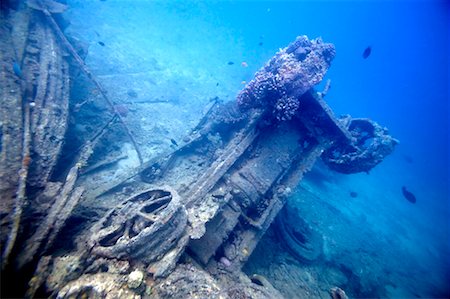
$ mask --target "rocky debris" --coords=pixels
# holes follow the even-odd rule
[[[139,299],[142,297],[126,287],[126,276],[108,273],[98,273],[94,274],[85,274],[76,280],[69,283],[60,290],[55,298],[61,299],[78,298],[85,298],[126,299]]]
[[[231,299],[238,298],[266,299],[268,298],[279,299],[283,298],[279,292],[271,286],[267,285],[261,286],[259,282],[250,282],[252,283],[238,284],[234,285],[226,290],[225,294]]]
[[[81,275],[82,266],[80,262],[80,257],[73,255],[66,255],[62,256],[53,258],[52,265],[50,273],[47,278],[46,285],[47,289],[52,290],[52,291],[61,289],[64,286],[65,282],[73,280],[77,278]]]
[[[270,298],[282,298],[279,292],[274,289],[267,281],[264,286],[259,283],[252,282],[249,278],[244,275],[238,275],[229,273],[216,278],[207,272],[189,264],[181,264],[165,280],[158,283],[153,287],[152,297],[157,298],[220,298],[226,299],[243,298],[253,298],[257,299]]]
[[[221,290],[220,286],[216,280],[209,274],[205,271],[198,268],[192,265],[179,265],[167,278],[154,286],[152,294],[157,298],[193,298],[220,298]]]
[[[117,274],[128,274],[130,271],[130,264],[128,261],[122,260],[113,259],[99,258],[95,258],[93,262],[85,269],[85,273],[91,273],[104,272],[106,271],[110,273]],[[89,264],[90,260],[88,257],[88,262]]]
[[[141,286],[142,283],[144,278],[144,273],[141,271],[139,270],[135,270],[129,274],[127,284],[130,289],[136,289]]]

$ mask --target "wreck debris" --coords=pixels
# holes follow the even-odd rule
[[[344,149],[355,148],[358,144],[353,125],[350,130],[347,122],[337,119],[319,94],[311,90],[323,77],[334,55],[334,47],[319,40],[310,41],[305,37],[299,37],[296,41],[275,55],[238,96],[236,103],[211,106],[206,115],[178,149],[166,156],[155,158],[141,168],[140,176],[126,182],[131,190],[142,190],[127,198],[112,187],[104,196],[116,200],[123,197],[122,202],[92,227],[88,242],[90,252],[101,258],[112,259],[127,259],[144,265],[150,274],[161,283],[154,290],[162,297],[183,294],[179,286],[168,294],[170,278],[188,269],[179,266],[171,273],[183,252],[198,263],[198,267],[207,269],[209,273],[226,282],[235,279],[223,273],[233,273],[239,276],[241,269],[268,228],[282,209],[291,191],[311,168],[316,160],[332,148]],[[279,220],[280,232],[287,247],[300,259],[314,262],[321,254],[321,235],[301,220],[301,227],[295,228],[288,226],[288,221]],[[229,296],[249,296],[242,288],[231,287],[224,292]],[[161,214],[181,228],[159,225],[160,218],[154,213]],[[187,278],[178,278],[177,283],[186,280],[195,287],[195,274]],[[171,202],[164,200],[178,194],[181,199]],[[170,185],[170,187],[144,189],[149,184],[156,186]],[[255,278],[254,286],[267,283]],[[211,289],[210,296],[215,296],[219,290]],[[279,219],[293,217],[282,213]],[[194,266],[190,271],[199,271]],[[200,284],[203,278],[198,277]]]
[[[0,82],[2,83],[0,107],[0,191],[2,198],[0,205],[1,223],[1,237],[0,244],[2,244],[2,270],[7,264],[12,250],[15,244],[22,216],[23,208],[25,201],[25,191],[31,159],[30,156],[31,136],[30,119],[30,107],[22,100],[21,95],[23,88],[23,81],[15,76],[12,66],[16,63],[17,59],[13,45],[11,34],[6,18],[2,18],[0,25],[0,30],[2,38],[0,40],[0,51],[1,63]]]
[[[70,170],[65,180],[64,184],[61,184],[61,188],[55,198],[55,201],[50,210],[45,220],[41,223],[32,237],[25,242],[25,249],[18,258],[18,267],[20,268],[33,259],[41,247],[44,240],[47,240],[42,252],[47,251],[53,243],[57,235],[74,208],[79,201],[84,191],[84,188],[75,186],[75,183],[78,177],[79,170],[86,162],[92,152],[91,146],[87,146],[81,154],[79,160]]]
[[[8,262],[9,256],[14,245],[18,233],[21,220],[23,207],[25,200],[26,182],[28,175],[28,170],[30,162],[30,144],[31,140],[30,133],[30,108],[25,106],[24,119],[24,129],[22,145],[22,164],[21,168],[19,172],[19,177],[17,191],[12,218],[12,225],[6,243],[5,248],[2,255],[2,269],[6,266]]]
[[[363,148],[368,138],[356,134],[364,127],[355,119],[337,120],[323,99],[311,89],[322,80],[335,54],[333,45],[302,36],[276,54],[239,95],[235,103],[223,105],[212,104],[199,124],[181,146],[168,155],[156,158],[141,166],[139,176],[127,177],[127,193],[111,187],[102,200],[114,204],[108,212],[87,230],[77,235],[77,251],[74,258],[55,258],[54,270],[66,261],[72,268],[53,281],[48,281],[48,290],[58,292],[57,298],[92,297],[112,298],[117,297],[138,298],[146,292],[157,298],[181,297],[186,298],[204,297],[219,298],[281,298],[280,294],[262,276],[247,277],[241,269],[264,234],[284,206],[292,190],[320,156],[333,150],[344,155],[351,151]],[[64,224],[83,194],[83,186],[77,186],[76,181],[96,142],[116,116],[122,122],[142,162],[139,151],[119,112],[68,42],[51,16],[50,1],[32,0],[30,5],[43,12],[54,32],[71,53],[81,68],[95,84],[114,111],[114,116],[87,145],[77,163],[71,168],[64,183],[47,184],[48,189],[58,187],[51,209],[33,235],[24,244],[25,249],[18,257],[19,267],[30,263],[36,255],[52,254],[51,247]],[[308,240],[316,241],[321,236],[305,223],[300,221],[301,227],[291,228],[280,217],[290,217],[281,211],[279,219],[284,242],[301,259],[312,261],[320,257],[321,251],[309,244]],[[39,263],[35,273],[47,272],[47,255]],[[384,156],[365,161],[366,169],[375,166]],[[60,85],[67,73],[61,70],[64,76],[57,78],[45,78]],[[31,281],[29,294],[33,294],[40,281]],[[375,147],[365,147],[367,151],[388,152]],[[48,63],[59,63],[59,69],[65,69],[60,59]],[[68,115],[63,113],[57,116],[61,122]],[[53,37],[51,30],[45,26],[45,33]],[[45,74],[45,70],[37,69],[36,74]],[[35,75],[30,82],[40,79]],[[181,258],[186,264],[178,263]]]
[[[109,127],[115,120],[117,116],[113,115],[108,122],[107,122],[93,134],[91,138],[88,139],[85,143],[80,146],[75,150],[67,154],[67,156],[71,156],[74,155],[79,154],[82,149],[86,147],[86,145],[90,143],[92,144],[98,141],[106,132]],[[83,169],[82,173],[86,172],[87,171]]]
[[[39,287],[42,285],[47,278],[48,274],[49,266],[51,260],[51,256],[43,256],[39,261],[34,274],[28,284],[28,289],[25,295],[25,298],[34,298],[34,296]]]
[[[105,258],[126,259],[131,258],[151,267],[151,263],[160,260],[176,246],[185,230],[187,223],[186,209],[181,204],[181,200],[176,191],[168,187],[159,189],[152,189],[141,192],[132,196],[110,212],[93,227],[89,243],[91,253]],[[166,267],[175,267],[169,263]],[[169,255],[169,259],[173,256]]]
[[[96,172],[112,166],[119,162],[120,161],[128,158],[128,155],[124,154],[122,154],[116,157],[110,158],[104,161],[99,162],[93,165],[81,170],[81,174],[86,174]]]
[[[322,235],[302,219],[298,210],[289,205],[281,210],[276,219],[276,224],[275,229],[279,238],[283,240],[282,244],[291,254],[301,261],[309,263],[316,261],[322,255],[323,239]]]
[[[54,169],[62,147],[64,135],[67,127],[69,100],[69,75],[68,64],[63,57],[62,50],[59,46],[56,38],[51,29],[43,24],[38,14],[32,14],[29,25],[29,29],[24,53],[22,69],[24,75],[25,89],[23,97],[25,105],[29,105],[31,109],[32,148],[31,155],[30,176],[28,180],[29,185],[40,188],[44,187]]]
[[[88,77],[95,85],[104,99],[118,118],[137,153],[139,160],[142,165],[143,159],[142,154],[132,133],[121,114],[117,109],[117,108],[107,95],[106,91],[88,68],[81,57],[79,56],[58,25],[51,14],[51,9],[53,9],[55,5],[53,1],[49,0],[34,0],[26,2],[30,7],[37,10],[42,11],[48,21],[49,24],[63,44],[72,56],[80,68]]]
[[[190,189],[185,196],[186,197],[187,205],[190,210],[190,223],[193,228],[191,235],[192,238],[196,239],[202,236],[205,231],[204,225],[215,213],[214,209],[205,210],[199,207],[204,204],[206,195],[211,189],[244,152],[256,138],[258,135],[257,131],[253,130],[254,125],[259,116],[258,114],[257,117],[249,122],[248,128],[251,130],[240,138],[237,136],[222,152],[222,154],[216,162],[212,164],[210,168],[204,172],[204,173]],[[213,204],[214,207],[219,205]],[[244,128],[244,132],[248,130]]]
[[[322,91],[320,92],[319,93],[320,97],[323,98],[327,95],[328,92],[331,87],[331,81],[329,78],[326,82],[324,87]]]
[[[301,96],[321,80],[327,70],[334,55],[334,45],[326,44],[319,39],[310,41],[304,36],[300,36],[287,47],[281,50],[256,74],[254,79],[241,91],[237,98],[237,103],[242,110],[254,109],[249,113],[246,127],[239,130],[239,134],[228,144],[227,148],[221,149],[222,156],[204,173],[190,189],[186,196],[187,206],[192,209],[190,221],[193,228],[192,238],[197,239],[204,234],[204,224],[217,213],[211,208],[202,215],[199,208],[206,200],[201,201],[218,180],[255,140],[259,134],[259,130],[254,130],[255,125],[258,124],[265,111],[273,114],[277,120],[290,120],[297,112]],[[307,71],[311,69],[315,71]]]
[[[49,12],[50,13],[62,13],[67,10],[67,5],[61,4],[63,3],[56,2],[52,0],[27,0],[26,3],[29,7],[34,9],[37,10],[45,10]]]
[[[31,141],[30,130],[30,107],[23,103],[21,98],[22,88],[22,79],[16,76],[13,66],[17,65],[17,59],[11,36],[11,31],[7,19],[2,16],[1,27],[1,56],[2,60],[1,79],[2,84],[1,119],[1,175],[1,179],[2,202],[1,206],[2,220],[2,251],[2,270],[6,266],[12,249],[15,243],[20,224],[25,195],[25,187],[31,160],[30,155],[30,145]],[[20,142],[16,142],[19,136]],[[7,229],[10,232],[4,234]],[[17,155],[18,151],[22,155]]]
[[[75,185],[81,167],[83,167],[92,151],[93,146],[106,129],[119,115],[115,114],[105,127],[89,141],[84,146],[77,163],[71,167],[65,182],[49,182],[61,152],[68,121],[69,95],[69,68],[59,38],[70,53],[73,49],[56,23],[51,14],[64,12],[66,6],[50,0],[29,0],[26,4],[34,10],[24,10],[11,17],[2,17],[0,26],[2,35],[1,44],[1,84],[8,88],[2,91],[5,101],[1,101],[0,111],[1,115],[1,139],[0,190],[2,191],[1,222],[2,271],[6,266],[13,248],[20,248],[21,252],[14,253],[17,268],[39,261],[39,255],[49,251],[62,227],[83,195],[83,188]],[[43,221],[28,225],[28,220],[36,216]],[[23,232],[21,244],[14,245],[19,231]],[[26,195],[29,203],[26,210],[22,212]],[[82,62],[79,56],[74,55],[75,61]],[[17,143],[17,136],[25,141]],[[16,61],[22,61],[21,66]]]
[[[398,142],[399,141],[389,135],[387,128],[384,128],[372,120],[364,118],[348,118],[341,121],[348,124],[346,126],[352,137],[351,143],[346,145],[340,144],[339,143],[325,151],[322,157],[323,161],[333,170],[347,174],[359,172],[368,172],[383,160],[387,155],[391,154]]]

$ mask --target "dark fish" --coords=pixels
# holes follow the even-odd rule
[[[352,198],[356,198],[358,195],[358,193],[354,191],[352,191],[351,190],[350,195]]]
[[[371,46],[368,46],[363,52],[362,56],[365,60],[366,59],[370,56],[372,48],[371,50]]]
[[[173,139],[171,138],[170,140],[172,144],[178,147],[178,146],[177,142]]]
[[[262,41],[258,43],[259,46],[263,46],[263,42]]]
[[[99,41],[98,44],[103,47],[105,46],[105,43],[101,41]]]
[[[408,201],[412,203],[416,203],[416,198],[414,194],[407,190],[405,186],[402,186],[402,192],[404,196]]]
[[[22,72],[20,66],[17,62],[14,62],[13,65],[13,71],[17,77],[18,76],[20,78],[22,78]]]
[[[229,61],[228,64],[229,65],[233,65],[235,63],[233,61]]]
[[[219,86],[219,83],[217,81],[216,86]]]

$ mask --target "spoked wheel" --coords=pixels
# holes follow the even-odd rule
[[[89,242],[93,254],[108,258],[129,259],[137,259],[147,264],[156,260],[172,248],[183,234],[187,224],[187,217],[185,208],[181,204],[180,199],[176,191],[168,187],[158,189],[149,189],[134,195],[126,200],[118,207],[112,210],[93,227],[91,231],[92,233]]]

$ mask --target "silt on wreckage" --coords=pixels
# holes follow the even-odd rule
[[[301,260],[313,260],[318,256],[321,241],[308,226],[297,220],[297,227],[292,227],[283,208],[291,192],[319,158],[333,170],[344,173],[367,172],[392,152],[397,142],[386,129],[369,119],[335,116],[323,99],[326,92],[317,92],[313,87],[321,82],[335,55],[334,45],[301,36],[273,56],[257,73],[234,100],[227,103],[211,102],[198,124],[175,151],[144,162],[131,131],[99,82],[84,63],[82,53],[71,38],[64,35],[58,15],[68,7],[52,1],[32,0],[19,4],[20,10],[14,12],[8,7],[2,8],[1,29],[1,138],[0,187],[1,197],[2,292],[7,296],[81,298],[281,298],[281,294],[261,275],[247,276],[241,270],[271,223],[277,224],[285,247]],[[98,144],[108,130],[122,131],[137,151],[141,164],[120,181],[104,187],[101,194],[90,195],[82,179],[94,165],[89,162]],[[81,77],[94,84],[111,110],[108,116],[74,153],[64,147],[67,130],[72,125],[71,86]],[[344,290],[331,288],[330,298],[345,298]],[[69,250],[60,249],[58,244],[69,241],[75,245]],[[109,205],[107,210],[94,204],[99,197]],[[69,236],[64,232],[69,222],[73,227]],[[12,67],[19,62],[19,71]]]

